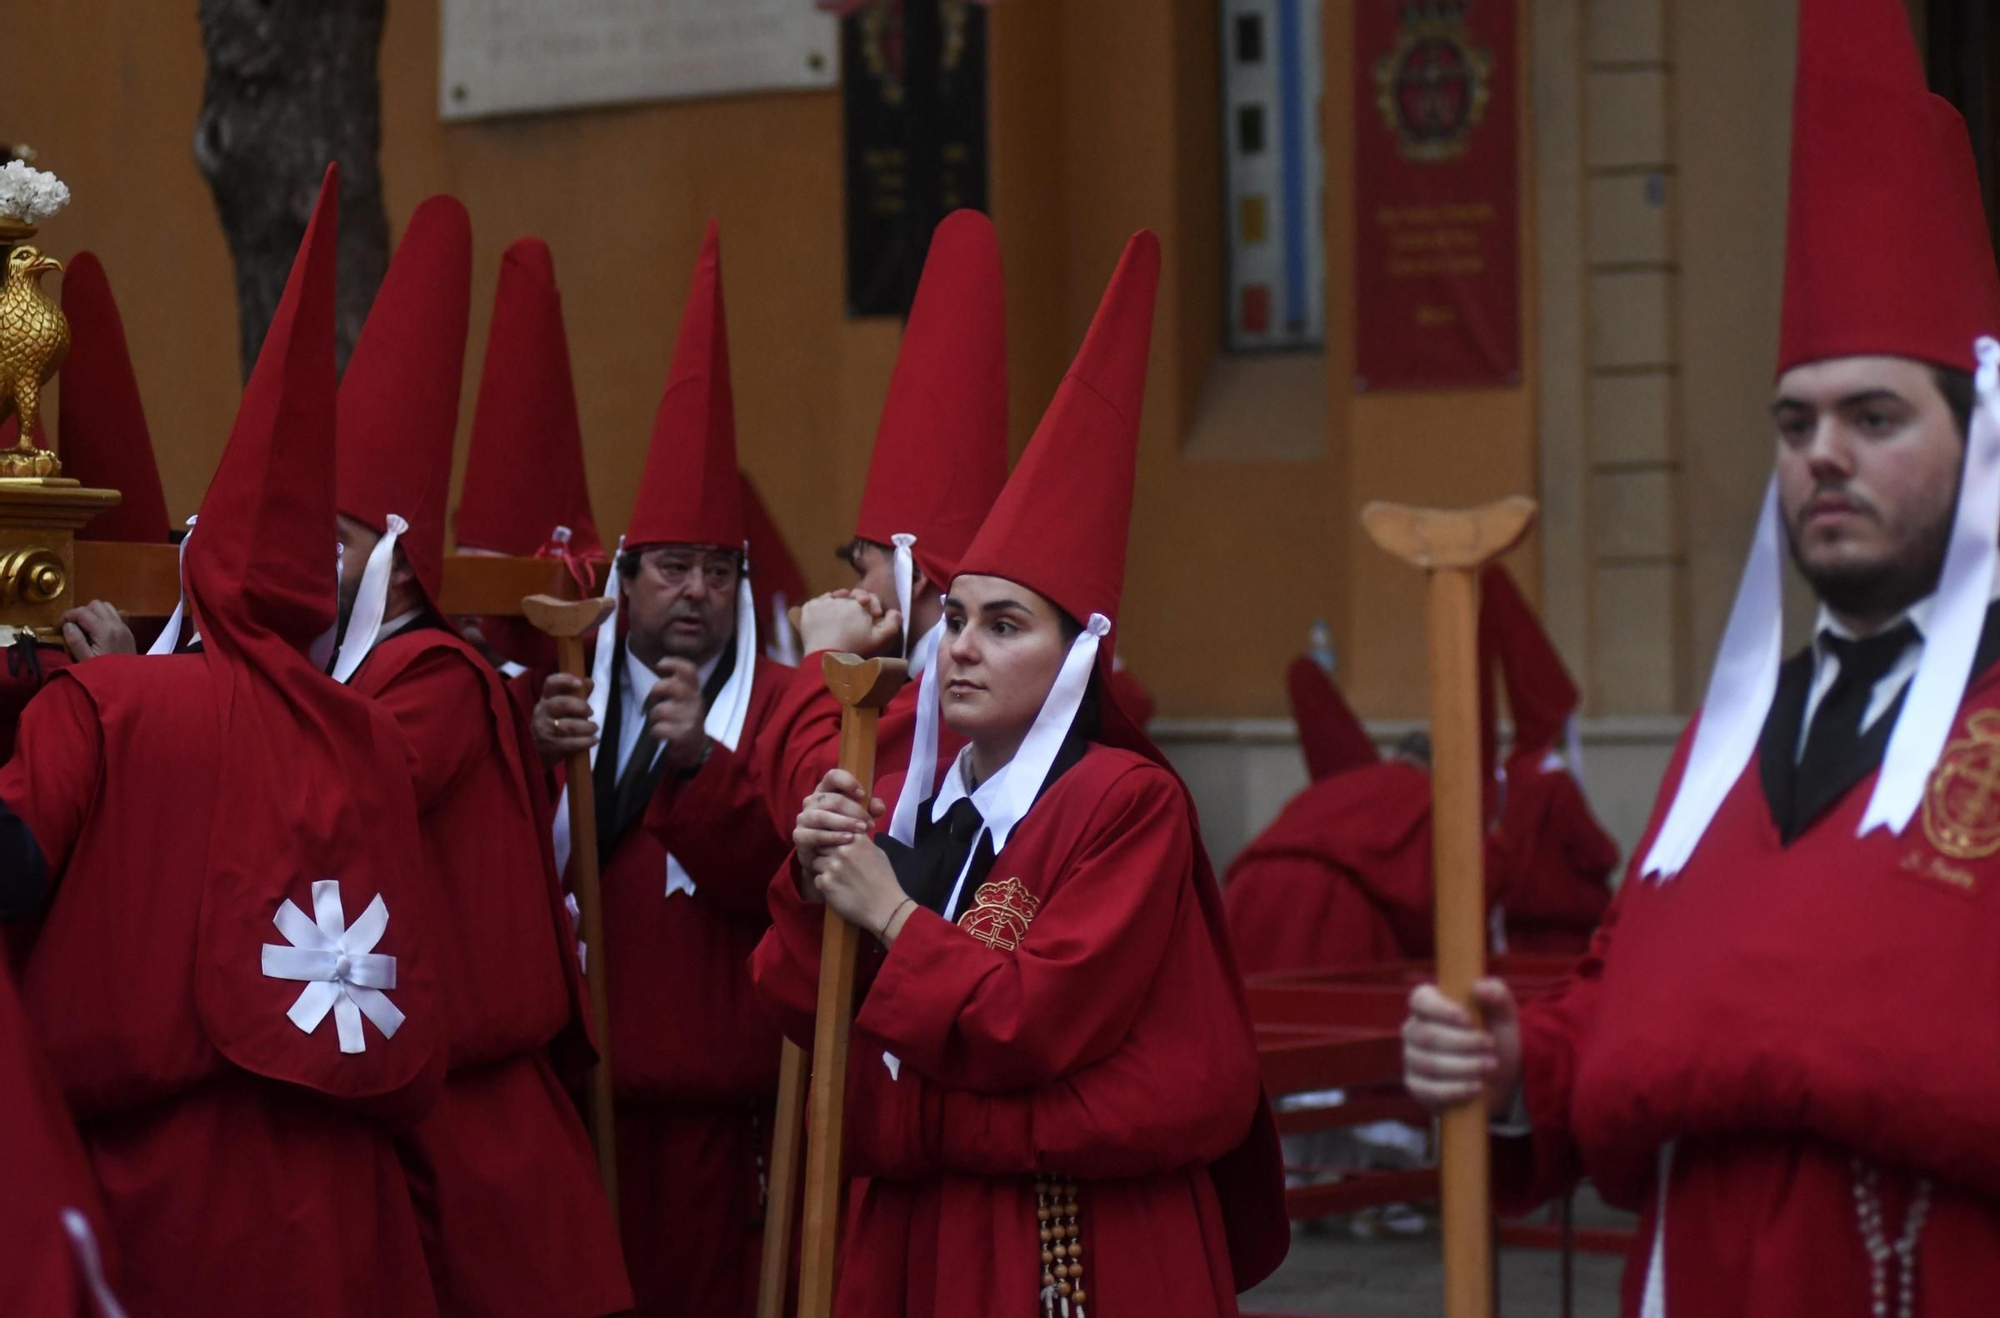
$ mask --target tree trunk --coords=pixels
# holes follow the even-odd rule
[[[195,161],[209,182],[236,268],[242,372],[247,380],[282,292],[328,163],[337,161],[341,170],[338,270],[337,357],[343,371],[388,263],[388,223],[379,176],[380,94],[377,64],[386,0],[199,0],[199,17],[209,67],[194,142]]]

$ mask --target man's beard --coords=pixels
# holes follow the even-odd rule
[[[1935,591],[1955,521],[1955,502],[1896,557],[1870,564],[1810,565],[1801,551],[1797,526],[1787,521],[1787,538],[1793,562],[1823,605],[1836,614],[1856,619],[1888,619]],[[1871,507],[1868,515],[1880,517]]]
[[[669,657],[681,659],[700,665],[716,655],[727,638],[719,638],[715,632],[716,620],[712,612],[706,609],[677,606],[668,616],[661,628],[660,641],[662,652]],[[676,622],[689,617],[699,618],[708,629],[698,637],[682,633],[673,628]]]

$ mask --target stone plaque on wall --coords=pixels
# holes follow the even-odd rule
[[[839,79],[837,20],[803,0],[442,0],[440,110],[446,120],[651,100],[833,87]]]

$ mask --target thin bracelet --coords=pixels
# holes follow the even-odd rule
[[[877,932],[878,940],[886,944],[889,938],[888,930],[905,906],[912,906],[916,904],[913,898],[906,896],[898,905]]]

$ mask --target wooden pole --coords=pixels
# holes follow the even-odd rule
[[[614,1222],[619,1211],[609,1026],[605,976],[606,965],[593,780],[588,751],[573,752],[567,760],[567,792],[575,893],[580,907],[583,940],[588,952],[585,976],[597,1046],[597,1059],[590,1076],[590,1125],[602,1181]],[[613,602],[602,598],[569,602],[541,594],[521,600],[522,613],[534,626],[557,640],[560,671],[580,679],[584,676],[582,636],[609,616]]]
[[[1438,988],[1452,1000],[1475,1011],[1470,990],[1485,971],[1484,800],[1477,665],[1478,579],[1482,567],[1523,539],[1537,514],[1534,502],[1517,497],[1468,511],[1437,511],[1374,502],[1362,511],[1363,523],[1380,548],[1426,571],[1431,712],[1433,868]],[[1493,1265],[1488,1156],[1488,1116],[1484,1102],[1477,1100],[1449,1109],[1441,1118],[1442,1223],[1446,1318],[1489,1318],[1493,1311]]]
[[[844,1099],[848,1048],[853,1009],[859,929],[830,910],[825,915],[810,1098],[799,1318],[830,1318],[833,1304],[834,1266],[843,1182]],[[852,654],[826,654],[821,663],[827,685],[842,706],[839,767],[858,779],[865,792],[872,791],[878,713],[906,680],[907,665],[899,659],[862,659]],[[773,1186],[774,1197],[781,1188],[789,1199],[789,1186]]]
[[[804,1052],[796,1043],[783,1041],[765,1218],[756,1318],[784,1318],[790,1270],[790,1248],[794,1217],[794,1188],[798,1183],[798,1163],[807,1076]]]

